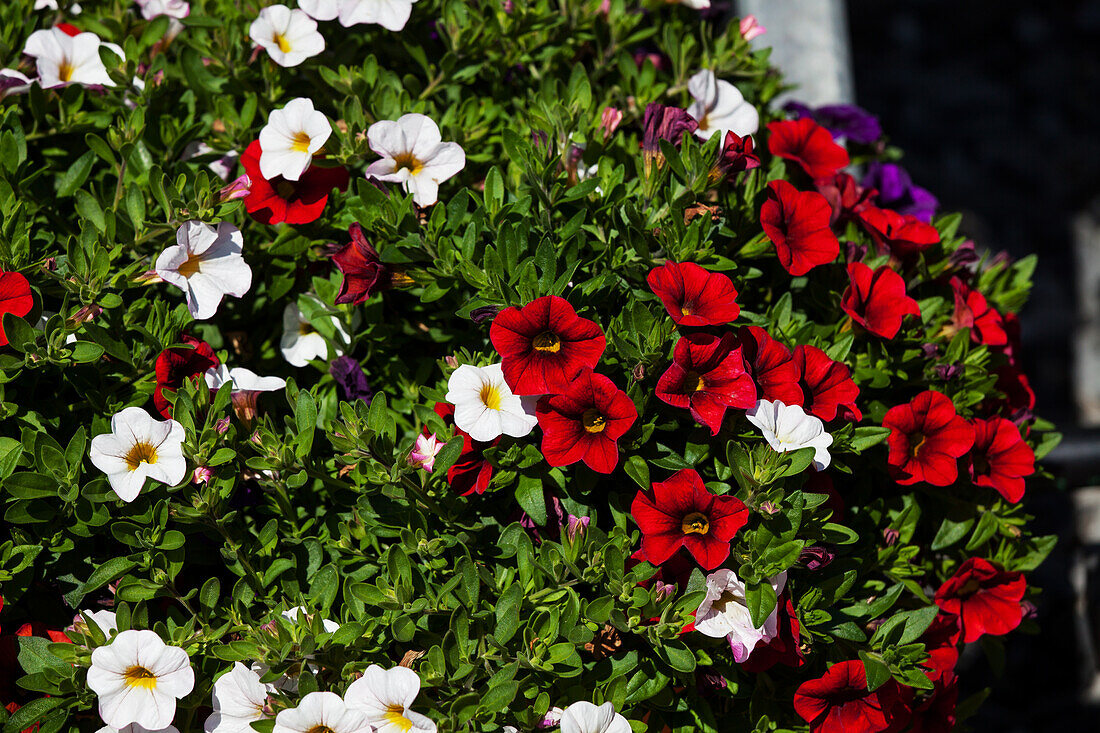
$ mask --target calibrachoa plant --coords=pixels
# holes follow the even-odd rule
[[[978,643],[996,666],[1003,636],[1026,625],[1037,591],[1027,580],[1054,542],[1029,533],[1023,502],[1058,434],[1032,413],[1035,399],[1021,370],[1018,319],[1035,262],[988,255],[957,233],[959,221],[909,178],[875,118],[858,108],[772,104],[782,86],[752,17],[728,23],[708,3],[610,0],[82,0],[13,0],[0,5],[0,436],[0,700],[5,730],[339,733],[430,731],[801,731],[950,731],[982,698],[956,666],[962,649]]]

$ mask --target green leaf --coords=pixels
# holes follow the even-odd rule
[[[501,595],[495,610],[496,625],[493,634],[499,644],[505,644],[513,637],[519,628],[522,620],[520,611],[522,606],[523,594],[521,586],[517,583],[512,583]]]
[[[520,507],[532,520],[536,524],[541,526],[547,523],[548,519],[547,510],[544,498],[542,482],[538,479],[530,476],[520,475],[515,494],[516,500]]]
[[[861,650],[858,655],[863,662],[866,674],[867,685],[868,691],[874,691],[890,680],[892,676],[888,667],[877,655],[873,655]]]
[[[72,196],[86,181],[93,167],[97,154],[92,151],[88,151],[70,165],[67,171],[58,179],[57,188],[57,195],[62,198]]]

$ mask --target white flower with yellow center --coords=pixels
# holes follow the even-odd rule
[[[501,365],[493,364],[485,367],[466,365],[459,366],[449,379],[446,400],[455,406],[454,421],[457,426],[468,433],[472,439],[483,442],[491,441],[503,434],[515,437],[523,437],[530,433],[537,423],[534,410],[537,396],[522,398],[514,395],[504,378]]]
[[[372,163],[366,169],[366,176],[381,181],[401,183],[406,193],[412,193],[416,204],[422,206],[434,204],[438,199],[439,183],[454,176],[465,166],[465,154],[460,145],[454,142],[442,142],[440,130],[434,121],[422,114],[405,114],[396,121],[378,121],[368,128],[368,145],[383,158]]]
[[[114,44],[102,42],[96,34],[89,32],[82,32],[72,36],[57,27],[35,31],[29,37],[22,52],[36,59],[39,84],[46,89],[71,84],[114,86],[100,57],[99,51],[101,46],[108,48],[124,61],[125,55],[121,48]]]
[[[251,269],[242,256],[243,238],[238,228],[228,222],[221,222],[215,227],[196,220],[189,220],[179,227],[176,234],[176,244],[162,251],[155,264],[155,271],[162,279],[184,291],[188,308],[193,318],[203,320],[214,316],[225,294],[240,298],[250,290],[252,278]]]
[[[260,675],[246,667],[241,662],[235,662],[233,668],[215,681],[212,696],[213,713],[204,722],[204,733],[252,733],[251,723],[268,717],[264,710],[269,692],[273,690],[272,686],[264,685],[260,680]]]
[[[370,665],[361,678],[351,684],[345,694],[345,700],[350,708],[365,713],[369,722],[377,733],[420,733],[437,731],[437,725],[424,715],[408,710],[420,691],[420,679],[414,671],[405,667],[395,667],[387,670],[377,665]]]
[[[759,114],[755,107],[747,102],[740,91],[732,84],[723,80],[717,80],[712,70],[705,69],[695,74],[689,81],[688,90],[695,101],[686,110],[699,124],[696,135],[705,139],[719,133],[724,137],[727,131],[732,131],[740,137],[756,133],[759,127]]]
[[[599,706],[587,701],[579,701],[567,707],[561,716],[561,733],[631,733],[630,723],[621,715],[616,712],[612,703],[606,702]]]
[[[317,22],[302,10],[289,8],[283,5],[274,5],[262,9],[257,18],[250,26],[249,31],[250,38],[258,45],[264,48],[275,62],[281,66],[288,67],[297,66],[308,58],[320,54],[325,48],[324,38],[317,30]]]
[[[162,730],[171,724],[176,710],[176,700],[189,694],[194,686],[194,676],[187,653],[181,648],[169,646],[154,632],[147,630],[128,630],[120,633],[108,644],[95,649],[91,656],[91,666],[87,674],[87,685],[99,696],[99,713],[105,724],[118,730],[135,723],[151,731]]]
[[[373,733],[366,715],[362,712],[351,709],[339,695],[331,692],[311,692],[302,697],[297,707],[281,711],[277,715],[273,733]]]
[[[313,359],[329,360],[343,354],[342,348],[336,344],[330,345],[326,339],[301,312],[296,303],[292,302],[285,307],[283,317],[283,334],[280,341],[280,349],[285,359],[294,367],[304,367]],[[346,343],[350,338],[343,325],[336,317],[329,317],[337,336]]]
[[[105,726],[99,729],[98,733],[179,733],[178,729],[174,726],[169,725],[167,728],[157,731],[152,731],[138,724],[135,723],[121,728],[116,728],[109,726]]]
[[[140,407],[128,407],[111,417],[111,432],[95,436],[91,441],[90,458],[93,464],[107,475],[111,487],[122,500],[132,503],[137,497],[148,477],[171,486],[180,483],[187,473],[186,460],[181,452],[185,434],[183,426],[174,420],[158,421]]]
[[[73,623],[67,630],[77,633],[86,634],[89,628],[83,616],[88,616],[96,627],[109,639],[112,633],[117,631],[117,626],[116,613],[108,610],[100,610],[96,611],[84,609],[81,615],[76,616]]]
[[[822,470],[830,464],[831,457],[827,449],[833,442],[832,435],[825,431],[823,422],[817,417],[805,413],[802,407],[795,405],[787,405],[780,401],[759,400],[755,406],[746,412],[747,419],[759,429],[771,447],[778,452],[792,451],[811,446],[815,451],[813,465],[818,470]]]
[[[262,128],[259,137],[261,152],[259,164],[261,172],[266,179],[270,180],[280,176],[287,180],[298,181],[303,173],[309,168],[313,155],[319,151],[331,134],[332,129],[326,116],[315,109],[312,101],[307,98],[294,98],[281,109],[273,110],[269,115],[267,124]]]
[[[774,639],[778,633],[778,607],[773,610],[759,629],[753,625],[747,603],[745,585],[731,569],[719,569],[706,578],[706,594],[696,612],[695,629],[703,634],[715,638],[725,637],[729,640],[735,661],[739,663],[747,659],[758,642]],[[785,585],[786,573],[782,572],[769,581],[778,597]]]

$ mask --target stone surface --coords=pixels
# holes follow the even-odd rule
[[[1100,425],[1100,202],[1075,217],[1073,228],[1076,269],[1078,327],[1074,333],[1074,391],[1079,412],[1079,421],[1082,426],[1092,427]]]

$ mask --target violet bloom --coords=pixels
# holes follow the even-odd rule
[[[374,394],[363,369],[357,360],[348,356],[340,356],[331,363],[330,372],[337,385],[339,395],[341,400],[350,402],[359,399],[369,403]]]
[[[952,266],[956,268],[965,268],[976,263],[981,259],[976,249],[975,243],[971,240],[965,240],[951,255],[949,259]]]
[[[479,325],[487,321],[492,321],[501,309],[499,306],[489,305],[479,307],[472,310],[469,315],[471,320]]]
[[[660,156],[660,140],[669,141],[678,147],[684,134],[693,134],[698,127],[698,123],[687,111],[680,108],[652,103],[646,106],[644,120],[643,143],[643,149],[648,156]]]
[[[810,546],[805,548],[801,551],[798,562],[809,571],[814,571],[823,568],[832,562],[835,557],[833,553],[823,547],[817,546]]]
[[[869,145],[882,138],[882,128],[877,118],[856,105],[842,104],[821,106],[815,109],[801,103],[792,101],[783,108],[801,118],[809,117],[828,130],[836,138],[843,137],[854,143]]]
[[[913,184],[909,174],[901,167],[892,163],[882,163],[875,161],[870,164],[862,182],[862,186],[874,188],[878,191],[877,204],[882,207],[891,209],[901,214],[912,215],[925,222],[930,222],[938,204],[936,198],[927,190]]]

